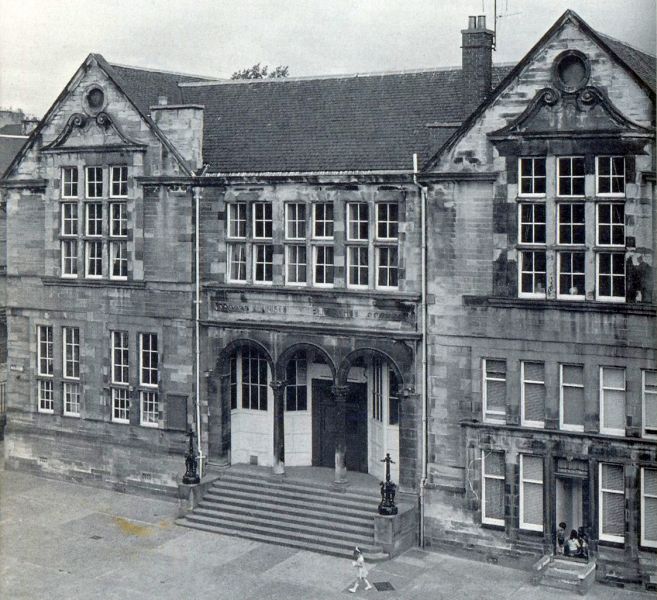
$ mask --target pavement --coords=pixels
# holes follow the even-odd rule
[[[581,598],[575,594],[531,585],[526,572],[413,548],[393,560],[369,566],[374,589],[350,594],[348,588],[356,576],[350,561],[299,550],[183,528],[174,524],[177,508],[173,501],[114,492],[0,469],[0,599],[163,600],[241,600],[270,599],[293,600],[326,600],[355,598],[420,600],[467,599],[506,600],[531,598],[535,600]],[[588,597],[603,600],[647,600],[652,594],[595,585]]]

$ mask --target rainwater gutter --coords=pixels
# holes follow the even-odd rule
[[[422,356],[421,373],[421,404],[422,424],[421,447],[421,472],[419,502],[420,513],[419,520],[419,547],[425,547],[425,499],[428,470],[428,462],[427,458],[428,448],[428,410],[427,339],[427,214],[427,187],[422,185],[418,181],[418,159],[417,154],[413,153],[413,181],[420,193],[421,237],[421,321],[422,325],[421,338],[421,352]]]

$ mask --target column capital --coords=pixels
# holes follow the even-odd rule
[[[286,386],[286,381],[282,380],[272,380],[269,384],[274,393],[282,393]]]

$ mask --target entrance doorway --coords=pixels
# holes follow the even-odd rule
[[[570,477],[564,477],[556,476],[556,524],[565,523],[566,538],[568,538],[571,530],[577,530],[585,525],[584,520],[584,496],[583,492],[584,484],[584,480],[580,478]]]
[[[346,406],[346,464],[347,470],[368,473],[368,452],[367,443],[368,437],[367,383],[350,383]]]

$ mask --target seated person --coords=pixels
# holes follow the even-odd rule
[[[579,540],[577,531],[573,529],[570,534],[569,538],[565,543],[565,555],[568,556],[575,557],[579,555],[581,548]]]
[[[557,554],[562,555],[564,552],[564,547],[566,531],[566,526],[567,526],[565,522],[560,522],[558,527],[556,536],[557,542]]]

